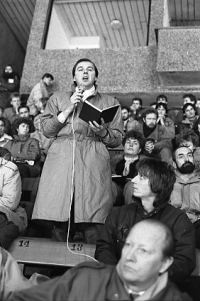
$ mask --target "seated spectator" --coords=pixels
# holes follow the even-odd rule
[[[141,118],[141,114],[143,110],[142,104],[143,106],[142,99],[138,97],[136,97],[132,99],[132,103],[129,109],[130,109],[130,115],[133,116],[134,119],[139,120]]]
[[[167,110],[167,105],[164,103],[160,102],[156,104],[156,109],[158,113],[158,116],[157,123],[165,127],[166,131],[168,131],[170,136],[172,137],[172,140],[175,136],[175,127],[174,122],[167,116],[168,108]]]
[[[188,129],[181,134],[177,135],[176,136],[174,148],[175,149],[180,146],[185,146],[189,148],[192,151],[194,159],[195,165],[195,170],[199,172],[200,172],[200,152],[199,141],[199,137],[192,129]]]
[[[20,82],[19,75],[15,72],[14,71],[12,66],[11,65],[7,65],[4,69],[3,72],[2,77],[0,80],[0,101],[1,105],[4,109],[10,106],[10,94],[14,92],[18,92],[19,90]]]
[[[35,139],[38,140],[40,149],[41,155],[40,161],[43,162],[45,161],[47,154],[48,150],[50,146],[53,141],[53,138],[48,138],[43,134],[41,125],[41,121],[40,117],[41,115],[42,114],[38,115],[34,118],[34,123],[35,131],[30,134],[30,137]]]
[[[30,133],[34,132],[35,128],[34,129],[33,119],[31,115],[30,114],[30,108],[26,105],[20,105],[20,107],[18,109],[19,117],[24,118],[28,118],[31,122],[30,129]]]
[[[48,277],[35,273],[31,276],[29,280],[23,276],[21,269],[18,264],[8,252],[4,249],[0,247],[0,300],[3,301],[7,301],[10,295],[14,292],[29,288],[33,286],[34,285],[39,284],[49,279]]]
[[[160,221],[170,228],[174,236],[175,246],[174,261],[169,270],[169,277],[173,282],[177,282],[181,281],[191,274],[195,267],[195,237],[193,225],[185,213],[169,204],[170,197],[176,179],[175,174],[171,166],[164,162],[149,158],[138,161],[138,175],[132,180],[133,188],[133,203],[128,205],[113,209],[108,217],[104,226],[101,231],[96,247],[95,258],[100,261],[109,264],[116,264],[120,258],[122,249],[128,234],[130,230],[135,224],[144,219],[155,219]]]
[[[44,108],[42,100],[44,98],[49,98],[50,94],[49,95],[48,87],[50,87],[51,86],[54,79],[53,75],[52,75],[49,73],[45,73],[39,83],[36,84],[32,90],[27,101],[27,106],[29,106],[31,108],[32,105],[35,105],[41,113],[44,111]]]
[[[172,235],[170,230],[165,226],[157,221],[152,221],[146,220],[139,223],[132,228],[125,242],[120,260],[116,267],[92,262],[80,264],[67,272],[62,276],[32,288],[15,293],[10,297],[9,301],[23,301],[27,300],[32,301],[47,301],[80,300],[94,300],[98,301],[111,300],[154,300],[171,301],[180,300],[191,301],[191,298],[185,293],[181,293],[176,286],[168,281],[168,271],[172,265],[174,248]]]
[[[26,229],[27,223],[27,218],[25,210],[21,207],[19,205],[20,200],[21,196],[21,180],[19,172],[17,167],[14,163],[10,161],[11,159],[11,155],[9,151],[1,147],[0,148],[0,230],[0,246],[7,249],[15,238]]]
[[[40,154],[39,143],[35,138],[30,138],[29,129],[31,125],[31,121],[26,118],[18,118],[14,124],[13,133],[14,140],[7,142],[4,147],[10,151],[14,162],[18,166],[20,174],[22,178],[29,177],[38,177],[40,174]]]
[[[172,145],[171,140],[174,136],[173,137],[172,133],[168,132],[165,127],[157,123],[158,115],[158,111],[152,108],[148,108],[144,110],[143,109],[142,120],[140,121],[135,120],[133,121],[128,123],[127,130],[135,130],[139,131],[143,134],[146,139],[145,147],[144,148],[143,153],[147,156],[157,158],[161,157],[162,161],[170,162],[168,161],[171,160],[172,156],[171,149],[172,151]]]
[[[184,118],[181,122],[179,122],[177,126],[177,130],[178,134],[181,134],[186,130],[193,128],[194,124],[194,123],[199,117],[197,113],[195,105],[191,103],[187,103],[183,106],[182,110],[185,117]]]
[[[0,118],[0,147],[2,147],[9,141],[13,139],[13,138],[5,133],[6,124],[5,123],[5,118],[1,117]]]
[[[124,132],[126,132],[127,126],[128,120],[129,122],[129,108],[125,106],[123,106],[121,107],[122,119],[124,127],[123,128]]]
[[[10,95],[10,99],[11,99],[10,103],[12,107],[6,108],[4,112],[3,116],[9,120],[11,124],[19,117],[19,112],[18,110],[21,104],[21,101],[19,93],[15,92]]]
[[[168,102],[168,99],[166,95],[162,94],[161,94],[157,96],[156,99],[156,104],[163,103],[165,103],[167,106]]]
[[[195,229],[196,235],[196,247],[200,249],[200,177],[195,173],[195,169],[194,158],[192,152],[188,147],[184,146],[179,146],[174,152],[174,166],[176,174],[176,181],[171,195],[170,202],[174,207],[179,208],[185,212],[193,224]]]
[[[125,187],[125,195],[127,199],[130,192],[132,197],[132,185],[130,181],[127,180],[133,178],[138,174],[136,166],[139,160],[140,154],[144,147],[145,143],[145,139],[141,133],[137,131],[133,130],[132,130],[128,132],[127,131],[124,138],[123,139],[122,143],[124,147],[124,153],[117,164],[116,163],[115,171],[116,175],[120,175],[123,176],[119,179],[117,176],[116,180],[113,176],[113,192],[116,197],[116,201],[118,205],[122,203],[124,185]],[[117,179],[117,185],[115,182]]]

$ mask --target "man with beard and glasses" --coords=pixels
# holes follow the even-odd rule
[[[11,65],[7,65],[4,69],[2,76],[2,77],[0,80],[0,106],[4,108],[6,108],[10,106],[10,94],[14,92],[18,92],[19,90],[20,82],[19,75],[15,72],[14,71],[12,66]]]
[[[171,140],[174,136],[173,134],[167,131],[165,127],[157,123],[158,115],[158,111],[152,108],[148,108],[143,111],[142,116],[142,121],[140,121],[134,120],[129,122],[127,126],[127,131],[134,130],[136,130],[142,133],[146,139],[144,150],[142,153],[143,154],[150,157],[159,158],[163,161],[169,162],[170,161],[172,156],[171,151],[172,147]]]
[[[170,199],[171,203],[174,207],[179,208],[185,212],[193,224],[195,229],[196,243],[196,247],[200,250],[200,176],[194,171],[195,169],[194,159],[192,151],[188,147],[184,146],[179,146],[174,152],[173,158],[174,160],[173,164],[175,169],[176,177],[176,181]]]

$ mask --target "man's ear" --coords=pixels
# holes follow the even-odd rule
[[[176,169],[177,169],[177,166],[174,160],[172,163],[173,164],[173,168]]]
[[[141,151],[141,147],[138,152],[138,155]]]
[[[145,118],[143,116],[143,122],[145,122]]]
[[[164,259],[160,268],[159,273],[160,274],[162,274],[166,272],[172,264],[174,260],[173,257],[168,257]]]

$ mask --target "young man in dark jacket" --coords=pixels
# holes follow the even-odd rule
[[[97,244],[95,255],[95,258],[102,262],[115,265],[120,258],[122,249],[128,234],[130,230],[135,224],[144,219],[155,219],[160,221],[171,229],[175,240],[175,246],[174,261],[169,271],[169,276],[172,281],[177,283],[181,281],[191,274],[195,267],[195,238],[194,229],[192,224],[185,213],[169,204],[169,199],[175,183],[175,173],[167,163],[155,160],[156,159],[145,159],[138,162],[138,175],[132,180],[133,186],[133,203],[119,208],[113,208],[110,214],[107,218],[105,225],[101,231]]]

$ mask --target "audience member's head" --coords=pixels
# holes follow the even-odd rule
[[[134,130],[133,130],[126,132],[126,133],[123,139],[122,143],[124,147],[124,154],[128,156],[134,157],[138,155],[143,149],[145,145],[145,139],[141,132]]]
[[[158,95],[156,99],[156,103],[161,103],[159,102],[167,104],[168,102],[167,96],[165,95],[159,94],[161,95]]]
[[[150,128],[154,128],[155,127],[157,122],[158,114],[157,110],[156,110],[152,108],[148,108],[144,110],[142,114],[143,121],[146,125],[146,126]]]
[[[156,109],[156,105],[157,103],[156,102],[152,102],[151,104],[150,102],[150,107]]]
[[[0,158],[4,158],[5,160],[10,161],[11,159],[11,153],[6,149],[2,147],[0,147]]]
[[[9,79],[13,79],[16,75],[16,74],[13,69],[13,68],[10,64],[6,66],[5,67],[3,71],[2,77],[7,80]]]
[[[43,82],[47,85],[45,86],[50,86],[52,83],[54,79],[53,75],[49,73],[45,73],[42,77]]]
[[[29,133],[29,132],[31,125],[31,120],[28,118],[21,117],[17,119],[16,119],[12,126],[12,129],[13,135],[24,136],[28,135]]]
[[[159,276],[167,272],[173,262],[174,246],[173,236],[169,228],[157,220],[150,219],[146,219],[136,224],[130,231],[123,248],[121,258],[117,265],[117,271],[122,281],[126,287],[134,292],[138,292],[145,291],[155,283],[156,283]]]
[[[18,109],[19,117],[22,117],[29,118],[30,112],[30,111],[29,107],[25,105],[21,105]]]
[[[158,113],[159,118],[161,116],[164,116],[162,117],[166,116],[168,111],[167,104],[162,102],[160,102],[156,104],[156,109]]]
[[[192,174],[195,168],[193,153],[188,147],[184,146],[180,146],[174,150],[173,157],[173,162],[174,168],[178,170],[181,174]]]
[[[131,111],[135,112],[141,108],[142,108],[143,102],[142,104],[142,99],[138,97],[136,97],[132,99],[132,105],[131,103],[130,110],[133,110]]]
[[[18,92],[15,92],[11,94],[10,97],[11,101],[10,102],[14,109],[17,110],[19,109],[17,108],[19,108],[21,104],[21,100],[20,95]]]
[[[0,117],[0,138],[4,135],[5,131],[5,128],[6,124],[5,123],[5,119],[2,117]]]
[[[138,162],[137,167],[138,171],[138,175],[132,180],[133,184],[133,196],[140,198],[142,200],[149,199],[149,198],[153,199],[153,205],[155,208],[160,206],[168,202],[169,202],[170,196],[174,186],[175,180],[175,175],[174,171],[170,165],[163,161],[158,160],[149,158],[143,159]]]
[[[125,106],[122,106],[121,108],[122,120],[125,121],[129,118],[129,108]]]
[[[95,84],[98,77],[98,70],[94,62],[89,59],[85,58],[81,58],[83,59],[78,60],[73,67],[72,72],[72,74],[75,87],[76,86],[78,85],[77,80],[78,79],[81,84],[82,81],[83,87],[84,85],[85,87],[88,82],[88,76],[89,75],[85,74],[85,78],[81,78],[81,82],[78,73],[81,72],[81,77],[82,75],[83,66],[86,62],[87,64],[87,69],[90,73],[94,68],[95,76],[94,80],[92,79],[93,84]],[[85,82],[85,85],[84,84]]]
[[[199,144],[199,138],[197,134],[191,129],[189,129],[183,132],[183,133],[176,136],[176,147],[183,146],[185,146],[191,149],[192,153],[194,151]]]
[[[197,111],[195,105],[196,104],[189,103],[185,103],[183,106],[182,110],[184,115],[189,119],[191,119],[195,117],[196,114],[197,116]]]
[[[195,95],[191,94],[184,94],[183,97],[183,105],[187,103],[191,103],[195,105],[196,103],[196,99]]]
[[[196,107],[199,108],[200,108],[200,98],[197,98],[196,101]]]

